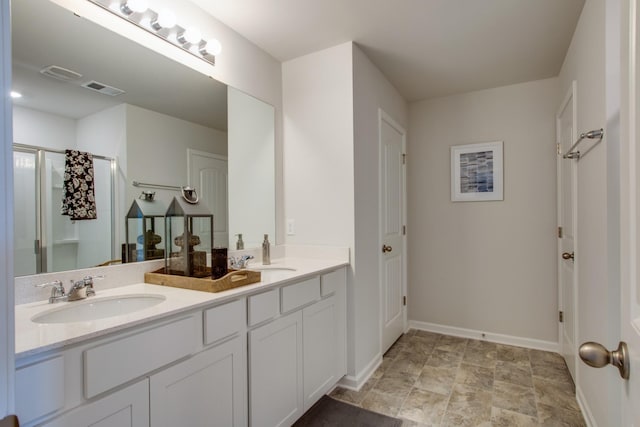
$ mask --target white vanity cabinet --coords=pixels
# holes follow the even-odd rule
[[[249,355],[250,423],[252,427],[290,426],[324,394],[331,389],[346,372],[346,270],[342,268],[333,272],[295,284],[284,286],[280,289],[281,303],[281,316],[272,321],[257,327],[249,332]]]
[[[22,426],[75,427],[193,426],[256,427],[290,426],[346,373],[346,268],[342,267],[316,276],[306,274],[278,285],[265,286],[222,301],[193,305],[136,326],[129,326],[98,337],[83,339],[61,348],[52,348],[16,359],[16,411]]]
[[[243,299],[212,308],[204,311],[204,345],[213,345],[185,361],[158,372],[150,377],[150,419],[152,427],[171,427],[183,425],[198,426],[245,427],[247,423],[246,330],[246,303]]]
[[[140,382],[108,395],[105,397],[79,407],[51,421],[40,424],[44,427],[60,427],[81,426],[104,427],[149,427],[149,381],[145,379]]]
[[[303,369],[302,360],[302,312],[296,312],[279,318],[274,321],[249,332],[249,367],[250,379],[249,383],[250,395],[249,404],[251,425],[255,427],[264,427],[289,426],[304,413],[301,390]]]
[[[151,427],[171,427],[184,425],[195,426],[220,426],[237,427],[246,426],[246,360],[244,356],[244,339],[238,336],[231,340],[206,350],[187,360],[162,371],[150,377],[150,413]]]
[[[131,329],[94,341],[66,348],[41,360],[29,361],[18,368],[16,396],[18,415],[23,426],[98,426],[102,427],[199,425],[204,426],[247,427],[246,358],[246,300],[242,298],[231,302]]]

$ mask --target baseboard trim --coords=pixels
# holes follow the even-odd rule
[[[338,384],[342,387],[351,390],[355,391],[359,391],[362,387],[369,379],[373,375],[376,370],[382,363],[382,354],[378,353],[358,374],[354,376],[350,375],[346,375],[340,380]]]
[[[585,420],[587,427],[597,427],[597,424],[588,406],[584,395],[580,387],[576,387],[576,399],[581,410],[583,416]]]
[[[479,339],[497,343],[553,352],[559,352],[559,344],[555,342],[513,336],[456,327],[424,322],[410,320],[409,323],[410,328],[465,338]]]

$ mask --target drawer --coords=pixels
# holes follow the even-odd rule
[[[202,320],[200,315],[195,314],[154,328],[91,348],[84,352],[84,383],[85,397],[89,399],[108,390],[191,354],[200,346]]]
[[[320,299],[320,277],[316,277],[293,285],[286,286],[281,289],[281,305],[282,313],[288,312]]]
[[[204,344],[207,345],[238,333],[246,327],[246,309],[245,300],[242,299],[211,308],[204,311]]]
[[[344,286],[346,283],[346,272],[344,268],[325,274],[321,276],[321,295],[323,298],[334,293],[338,290],[340,286]]]
[[[280,311],[279,291],[278,289],[274,289],[257,295],[250,296],[248,299],[248,322],[249,326],[253,326],[265,321],[273,318],[279,315]]]
[[[61,355],[56,357],[21,368],[16,371],[15,382],[16,413],[21,423],[24,424],[63,408],[65,400],[65,380],[64,357]]]

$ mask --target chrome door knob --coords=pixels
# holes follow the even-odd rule
[[[393,249],[392,247],[385,244],[383,244],[382,249],[382,253],[387,253],[392,251]]]
[[[580,358],[588,365],[593,367],[600,368],[611,364],[619,369],[620,375],[623,379],[629,379],[629,369],[630,371],[629,358],[627,344],[624,342],[620,342],[618,348],[613,351],[609,351],[601,344],[594,342],[586,342],[581,345],[579,349]]]
[[[568,259],[574,260],[574,252],[568,253],[570,252],[565,252],[562,254],[562,258],[565,260],[570,260]]]

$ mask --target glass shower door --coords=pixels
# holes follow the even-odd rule
[[[65,155],[58,152],[25,146],[14,149],[14,276],[21,276],[47,272],[62,271],[95,266],[115,258],[114,243],[113,173],[114,165],[111,159],[94,158],[95,193],[97,212],[97,220],[73,220],[61,214],[65,165]]]
[[[38,239],[37,206],[37,157],[35,152],[13,151],[14,180],[14,275],[19,276],[35,274],[41,272],[38,247],[39,243]]]

